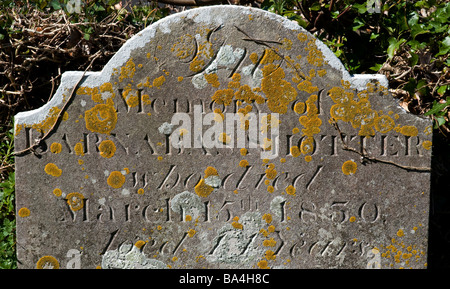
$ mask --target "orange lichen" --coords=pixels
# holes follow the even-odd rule
[[[205,78],[209,84],[211,84],[212,87],[218,88],[220,86],[220,82],[218,81],[218,77],[216,73],[213,73],[209,74],[205,74]]]
[[[422,143],[422,147],[427,150],[430,150],[432,147],[432,142],[427,140]]]
[[[185,59],[191,56],[195,53],[195,47],[194,42],[195,40],[193,36],[189,34],[186,34],[181,36],[177,42],[172,46],[171,51],[175,54],[177,58],[181,59]]]
[[[144,189],[143,188],[139,188],[137,192],[139,195],[143,195],[144,193]]]
[[[272,238],[268,239],[270,240],[264,240],[263,242],[263,246],[268,247],[273,247],[275,246],[277,242]]]
[[[144,248],[143,247],[146,243],[146,242],[142,240],[138,240],[134,245],[136,248],[140,249]]]
[[[60,197],[62,194],[62,190],[58,188],[56,188],[53,190],[53,194],[58,197]]]
[[[81,193],[75,192],[74,192],[67,195],[67,202],[70,207],[73,211],[77,211],[83,208],[84,204],[84,197]]]
[[[245,167],[249,166],[249,164],[247,160],[242,160],[239,162],[239,166],[241,167]]]
[[[189,229],[187,233],[189,237],[193,237],[196,233],[197,232],[193,229],[190,229],[190,231]]]
[[[275,253],[271,250],[267,250],[265,254],[265,258],[268,260],[275,260],[276,258],[276,257]]]
[[[99,148],[100,155],[105,158],[110,158],[115,155],[116,148],[115,143],[110,140],[105,140],[101,142],[98,148]]]
[[[270,184],[267,188],[267,190],[269,193],[273,193],[275,190],[276,189],[272,186]]]
[[[113,188],[117,188],[115,189],[122,187],[125,182],[125,177],[121,172],[117,171],[112,171],[114,172],[111,172],[107,180],[108,185],[112,187]]]
[[[210,176],[217,176],[219,175],[217,171],[214,167],[208,166],[205,170],[204,172],[205,176],[205,178],[208,178]]]
[[[77,143],[74,147],[74,151],[76,155],[80,156],[84,156],[84,151],[82,143],[78,142],[80,143]]]
[[[225,133],[221,133],[218,138],[221,143],[224,144],[230,144],[231,140],[231,137]]]
[[[194,188],[195,191],[198,196],[202,197],[206,197],[210,195],[213,191],[215,189],[207,184],[206,183],[204,179],[201,179],[198,183]]]
[[[232,226],[236,229],[240,229],[241,230],[243,229],[243,225],[237,221],[239,221],[239,216],[238,218],[237,216],[233,218]]]
[[[241,148],[240,150],[240,154],[243,156],[246,156],[248,152],[249,151],[245,148]]]
[[[272,221],[272,216],[271,214],[267,214],[267,213],[263,215],[262,218],[262,219],[266,221],[267,224],[270,224]]]
[[[299,150],[298,146],[291,146],[290,148],[290,152],[293,157],[297,157],[301,155],[300,148]]]
[[[85,112],[85,116],[86,128],[93,132],[97,132],[103,134],[108,134],[114,129],[117,122],[117,113],[115,109],[112,105],[102,104],[98,104],[91,109]]]
[[[263,74],[263,79],[261,80],[261,84],[262,90],[265,94],[267,101],[268,108],[273,112],[280,113],[286,113],[289,103],[293,101],[297,96],[297,91],[292,87],[290,82],[284,80],[285,76],[284,70],[280,67],[271,63],[262,68]]]
[[[289,195],[295,196],[296,194],[296,190],[294,186],[290,185],[287,187],[286,188],[286,193]]]
[[[58,166],[56,164],[52,163],[48,163],[45,167],[44,169],[47,174],[52,176],[57,177],[61,176],[62,172],[62,170],[58,168]]]
[[[220,105],[230,105],[232,101],[234,93],[235,92],[231,89],[224,89],[222,90],[217,90],[212,97],[211,97],[213,101]]]
[[[236,91],[235,96],[236,99],[241,100],[249,104],[250,104],[257,100],[258,99],[258,95],[253,92],[250,86],[246,85],[242,85],[241,87],[240,85],[238,91]]]
[[[260,269],[270,269],[270,266],[269,268],[267,260],[262,260],[257,263],[257,264]]]
[[[301,102],[299,102],[294,105],[294,109],[293,109],[295,113],[299,114],[303,114],[305,112],[306,108],[306,107],[305,103]]]
[[[250,54],[249,57],[253,64],[256,64],[259,58],[257,53],[254,52]]]
[[[56,258],[55,258],[52,256],[44,256],[40,258],[37,263],[36,266],[37,269],[59,269],[59,263]]]
[[[154,79],[152,85],[153,83],[153,87],[160,88],[166,80],[164,76],[163,75]]]
[[[417,127],[413,126],[402,126],[404,127],[396,128],[396,132],[397,131],[406,136],[413,137],[418,135],[418,131]]]
[[[20,217],[26,217],[30,216],[30,210],[28,208],[24,207],[22,208],[18,211],[19,218]]]
[[[397,236],[399,237],[403,237],[404,235],[404,231],[401,229],[400,228],[397,232]]]
[[[136,70],[135,63],[134,63],[132,58],[131,58],[126,62],[125,66],[121,67],[120,75],[119,78],[119,82],[121,82],[125,79],[127,78],[132,79],[134,76]]]
[[[351,175],[355,174],[357,169],[357,165],[354,161],[350,160],[349,160],[345,162],[344,163],[342,166],[342,172],[346,175]]]
[[[270,179],[274,179],[276,177],[277,173],[276,169],[273,167],[269,167],[269,168],[265,170],[265,174],[266,178]]]
[[[59,143],[55,142],[51,144],[50,149],[51,152],[57,154],[61,152],[62,150],[62,145]]]
[[[309,64],[319,67],[323,66],[325,62],[323,54],[321,50],[317,48],[316,43],[315,45],[315,40],[311,39],[307,44],[307,46],[304,50],[308,51],[307,60]]]

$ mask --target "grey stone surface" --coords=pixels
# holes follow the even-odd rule
[[[20,268],[354,268],[426,268],[427,256],[431,145],[432,133],[430,120],[411,115],[400,108],[387,90],[387,79],[378,75],[350,75],[326,46],[296,24],[284,18],[258,9],[228,6],[214,6],[191,10],[165,18],[142,31],[127,42],[101,72],[88,72],[71,99],[71,91],[83,72],[68,72],[63,75],[62,83],[49,103],[37,110],[18,114],[15,119],[16,151],[25,149],[51,129],[64,104],[69,101],[62,119],[37,151],[16,157],[17,250]],[[221,127],[232,119],[233,131]]]

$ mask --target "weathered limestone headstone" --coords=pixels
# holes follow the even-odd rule
[[[388,92],[386,78],[376,75],[350,76],[339,61],[326,46],[293,22],[265,11],[246,7],[216,6],[191,10],[165,18],[142,31],[126,43],[101,72],[88,72],[72,93],[83,72],[69,72],[64,74],[59,88],[49,103],[37,110],[18,114],[16,118],[16,152],[24,150],[50,131],[39,148],[24,153],[16,158],[17,222],[17,244],[19,267],[24,268],[346,268],[426,268],[427,258],[428,218],[432,122],[404,112]],[[61,120],[52,128],[61,111]]]

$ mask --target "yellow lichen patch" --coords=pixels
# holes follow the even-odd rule
[[[293,146],[291,147],[290,148],[290,152],[293,157],[297,157],[301,155],[300,148],[299,150],[298,146]]]
[[[395,130],[402,134],[410,137],[416,136],[418,135],[418,131],[417,127],[413,126],[402,126],[404,127],[396,128],[397,129]]]
[[[57,177],[61,176],[62,172],[62,170],[58,168],[58,166],[56,164],[52,163],[48,163],[45,167],[44,169],[47,174],[52,176]]]
[[[393,129],[395,125],[395,123],[393,119],[390,116],[386,115],[382,115],[384,116],[377,117],[375,120],[375,129],[380,132],[382,133],[386,133]]]
[[[349,160],[345,162],[344,163],[342,166],[342,172],[346,175],[354,175],[352,174],[356,173],[357,168],[357,164],[353,161],[351,160]]]
[[[275,168],[271,167],[269,167],[269,168],[265,170],[265,174],[266,178],[270,179],[274,179],[277,175],[277,172]]]
[[[275,66],[275,65],[271,63],[262,68],[263,74],[263,79],[261,80],[261,84],[262,90],[265,94],[267,101],[268,108],[273,112],[280,113],[286,113],[289,103],[293,101],[297,96],[297,91],[292,87],[290,82],[284,80],[285,76],[284,70],[280,67]]]
[[[246,156],[248,152],[249,151],[245,148],[241,148],[240,150],[240,154],[243,156]]]
[[[397,236],[399,237],[403,237],[404,235],[404,231],[401,229],[400,228],[397,232]]]
[[[190,229],[190,231],[189,229],[187,233],[189,237],[193,237],[196,233],[196,231],[192,229]]]
[[[305,33],[299,33],[297,36],[297,39],[298,37],[299,41],[304,42],[306,41],[308,37],[307,36]]]
[[[303,114],[305,112],[306,108],[306,107],[305,103],[301,102],[299,102],[295,104],[293,109],[295,113],[299,114]]]
[[[270,269],[270,266],[269,268],[267,260],[262,260],[257,263],[257,264],[260,269]]]
[[[351,216],[349,219],[349,223],[350,222],[352,223],[356,221],[356,217],[355,216]]]
[[[142,188],[138,189],[137,193],[140,195],[143,195],[144,194],[144,190],[145,189]]]
[[[308,92],[306,93],[310,93],[310,94],[318,91],[318,87],[312,85],[311,81],[305,80],[303,81],[297,85],[298,90]]]
[[[28,208],[24,207],[22,208],[18,211],[18,212],[19,217],[23,217],[22,218],[30,216],[30,210]]]
[[[122,187],[125,182],[125,176],[119,171],[115,171],[111,172],[107,180],[108,185],[112,187],[113,188],[117,188],[115,189]]]
[[[294,186],[290,185],[287,187],[286,188],[286,193],[289,195],[295,196],[296,194],[296,190]]]
[[[85,112],[85,120],[87,129],[93,132],[97,132],[103,134],[108,134],[114,129],[117,122],[117,113],[115,109],[112,105],[102,104],[98,104],[91,109]]]
[[[220,137],[218,138],[221,143],[224,144],[230,144],[231,140],[231,137],[225,133],[222,133],[218,136]]]
[[[105,140],[101,142],[98,148],[99,148],[100,155],[105,158],[110,158],[115,155],[116,148],[115,143],[110,140]]]
[[[154,79],[152,85],[154,86],[152,87],[160,88],[166,80],[164,76],[163,75]]]
[[[177,78],[178,83],[179,82],[183,81],[184,77],[180,76],[178,77]]]
[[[232,89],[225,89],[221,90],[217,90],[212,97],[211,97],[213,101],[220,105],[226,105],[226,106],[231,104],[233,98],[234,92]]]
[[[128,107],[137,107],[139,104],[139,94],[137,90],[131,88],[131,85],[129,85],[125,87],[122,93],[122,97],[125,101]]]
[[[138,240],[134,245],[135,247],[141,250],[146,243],[146,242],[142,240]]]
[[[271,250],[267,250],[265,254],[265,258],[268,260],[275,260],[276,258],[276,257],[275,253]]]
[[[192,35],[188,34],[187,34],[180,36],[179,40],[172,46],[171,50],[175,55],[175,56],[181,60],[192,56],[195,52],[195,39]]]
[[[249,57],[253,64],[256,64],[257,63],[259,58],[257,53],[254,52],[250,54]]]
[[[394,120],[388,115],[379,116],[378,112],[372,109],[368,97],[367,91],[358,92],[359,100],[353,99],[355,93],[346,91],[340,87],[335,87],[329,90],[329,95],[336,104],[331,107],[330,112],[331,116],[336,120],[341,120],[345,122],[350,122],[353,128],[360,128],[358,135],[365,136],[373,136],[375,132],[374,128],[383,133],[390,131],[394,126]],[[343,86],[348,88],[348,85]]]
[[[58,197],[60,197],[62,194],[62,190],[58,188],[56,188],[53,190],[53,194]]]
[[[232,226],[236,229],[240,229],[241,230],[243,229],[243,225],[237,221],[239,221],[239,216],[238,218],[237,216],[233,218]]]
[[[325,62],[324,57],[322,51],[318,49],[313,38],[308,43],[306,48],[304,50],[308,51],[307,60],[309,64],[319,67],[323,66]]]
[[[40,258],[37,263],[36,266],[37,269],[59,269],[59,263],[56,258],[55,258],[52,256],[44,256]]]
[[[432,147],[432,142],[427,140],[422,143],[422,147],[427,150],[430,150]]]
[[[74,151],[76,155],[80,156],[84,156],[84,153],[83,144],[79,142],[80,143],[77,143],[74,147]]]
[[[272,221],[272,216],[271,214],[267,214],[267,213],[263,215],[262,219],[266,221],[267,224],[270,224]]]
[[[220,123],[222,123],[224,119],[224,115],[220,108],[216,108],[214,111],[214,121]]]
[[[250,86],[246,85],[241,85],[243,86],[238,86],[239,88],[237,92],[236,90],[235,97],[238,101],[239,100],[243,101],[249,104],[250,104],[257,100],[259,96],[253,92]]]
[[[61,152],[62,150],[62,145],[59,143],[56,142],[52,143],[50,147],[50,151],[55,154],[57,154]]]
[[[205,170],[204,172],[205,176],[205,178],[208,178],[210,176],[217,176],[219,175],[217,171],[214,167],[208,166]]]
[[[212,73],[210,74],[205,74],[205,78],[209,84],[213,87],[218,88],[220,86],[220,82],[218,81],[218,77],[216,73]]]
[[[74,192],[67,195],[67,202],[70,207],[73,211],[77,211],[83,208],[84,204],[84,197],[81,193],[75,192]]]
[[[206,197],[210,195],[213,191],[215,189],[207,184],[206,183],[204,179],[201,179],[198,183],[194,188],[195,191],[198,196],[202,197]]]
[[[30,126],[30,125],[23,124],[19,125],[16,125],[15,130],[15,135],[18,135],[22,129],[23,128],[27,127],[28,128],[30,127],[41,133],[45,133],[49,131],[55,124],[61,111],[62,110],[57,107],[52,107],[49,111],[49,112],[47,116],[44,120],[39,123],[36,123]],[[68,119],[68,113],[64,111],[62,118],[63,122],[64,121]]]
[[[317,101],[317,95],[311,95],[306,102],[307,110],[307,115],[301,116],[298,121],[303,125],[304,129],[302,129],[303,135],[306,136],[302,141],[300,148],[300,152],[305,155],[310,155],[314,150],[314,135],[319,133],[321,131],[320,128],[322,121],[319,117],[319,113],[316,104],[315,106],[315,101]],[[292,151],[292,146],[291,149],[291,154],[293,154]],[[310,158],[307,159],[310,160]]]
[[[190,221],[192,220],[192,216],[190,215],[186,215],[185,217],[185,221],[189,222]]]
[[[263,246],[268,247],[273,247],[275,246],[277,242],[272,238],[268,239],[270,240],[264,240],[263,242]]]
[[[121,67],[119,78],[119,82],[121,82],[125,79],[127,78],[132,79],[134,76],[136,70],[135,63],[134,63],[132,58],[131,58],[126,62],[125,66]]]
[[[248,161],[246,160],[242,160],[239,162],[239,166],[242,167],[248,167],[249,165]]]

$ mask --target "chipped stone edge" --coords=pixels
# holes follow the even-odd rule
[[[281,24],[287,29],[301,31],[310,34],[296,22],[267,11],[252,7],[232,6],[214,5],[193,9],[167,16],[144,29],[129,39],[115,54],[108,62],[100,72],[86,72],[84,81],[82,81],[84,86],[93,87],[97,83],[108,82],[115,69],[120,68],[129,58],[133,51],[144,46],[153,39],[156,34],[157,30],[165,34],[171,32],[171,25],[178,22],[184,18],[192,19],[195,23],[222,24],[239,14],[249,15],[253,13],[257,13]],[[79,71],[69,71],[62,74],[60,85],[50,101],[41,107],[30,111],[20,112],[15,116],[14,127],[21,124],[31,125],[39,123],[47,118],[52,107],[61,107],[65,97],[69,97],[72,89],[83,73]],[[367,83],[373,81],[377,81],[388,89],[388,82],[386,77],[380,74],[350,75],[342,63],[324,43],[317,39],[316,42],[317,47],[321,50],[328,64],[342,73],[342,78],[350,83],[352,87],[358,90],[364,89]],[[201,13],[205,11],[209,11],[206,13]]]

